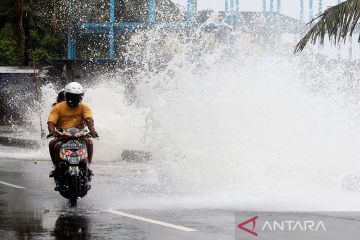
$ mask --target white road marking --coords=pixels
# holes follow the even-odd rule
[[[26,188],[18,185],[12,184],[6,182],[0,181],[0,184],[6,185],[12,187],[20,189],[24,189]]]
[[[130,214],[115,210],[111,210],[112,209],[104,211],[107,212],[119,215],[130,218],[136,219],[142,221],[160,225],[175,229],[184,231],[188,232],[192,232],[197,231],[197,230],[185,227],[159,221],[151,219],[138,216]]]

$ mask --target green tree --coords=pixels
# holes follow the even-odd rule
[[[51,30],[51,20],[48,13],[52,11],[52,4],[48,3],[53,1],[43,0],[0,0],[0,29],[4,28],[8,32],[9,27],[13,29],[11,39],[1,37],[2,40],[0,44],[1,50],[1,64],[20,65],[22,62],[25,66],[29,64],[29,59],[35,54],[30,52],[35,52],[36,59],[41,59],[41,63],[45,57],[51,56],[55,57],[63,53],[61,46],[57,45],[59,43],[58,39],[64,39],[64,37],[58,36]],[[60,54],[56,53],[59,49]]]
[[[0,32],[0,64],[3,65],[16,65],[18,61],[17,49],[17,45],[15,40],[14,39],[14,30],[10,23],[6,23]]]
[[[9,23],[13,25],[15,27],[14,36],[16,39],[17,44],[20,48],[19,47],[20,54],[22,48],[19,46],[22,46],[23,40],[23,21],[24,1],[22,0],[4,0],[0,1],[0,19],[2,23]],[[0,26],[1,27],[5,26],[3,25],[4,26]]]
[[[3,40],[13,40],[14,36],[14,31],[13,26],[9,23],[7,23],[1,28],[0,33],[0,39]]]
[[[295,52],[302,51],[306,45],[310,42],[314,44],[318,41],[323,45],[326,34],[330,40],[336,44],[347,39],[347,37],[352,35],[356,27],[360,17],[360,0],[347,0],[335,6],[329,8],[310,22],[309,24],[316,23],[307,33],[300,41],[295,48]]]

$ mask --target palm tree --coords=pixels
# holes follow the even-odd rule
[[[318,40],[322,45],[324,42],[325,36],[328,35],[329,40],[336,44],[342,41],[345,42],[348,36],[352,36],[360,17],[360,0],[347,0],[335,6],[329,8],[312,20],[309,24],[313,24],[316,20],[317,22],[298,43],[295,48],[295,52],[302,51],[309,41],[314,45]],[[360,43],[360,36],[358,40]]]

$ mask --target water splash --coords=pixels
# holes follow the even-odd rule
[[[360,141],[360,128],[358,120],[358,85],[357,70],[347,63],[324,61],[311,55],[293,56],[290,48],[276,48],[273,53],[271,46],[244,49],[240,36],[234,34],[210,43],[205,35],[197,34],[198,41],[184,41],[173,36],[168,38],[165,45],[171,48],[170,40],[182,46],[182,52],[171,51],[160,70],[149,64],[142,64],[135,72],[131,80],[136,83],[135,101],[129,101],[121,69],[113,76],[105,75],[98,78],[103,80],[87,88],[85,100],[93,107],[96,125],[102,140],[95,144],[95,161],[118,161],[122,151],[128,149],[152,151],[153,160],[144,166],[146,174],[140,174],[135,182],[121,182],[129,195],[123,198],[123,202],[139,206],[149,199],[161,198],[152,204],[162,206],[166,201],[170,206],[183,205],[188,201],[194,201],[196,206],[220,205],[246,206],[281,207],[285,199],[292,201],[292,206],[314,208],[342,208],[344,203],[355,209],[359,195],[348,191],[350,182],[344,182],[344,177],[359,169],[358,152]],[[43,87],[44,119],[51,106],[49,99],[55,98],[55,92],[51,84]],[[126,163],[113,170],[122,172],[122,179],[131,178],[133,172]],[[146,63],[150,59],[138,58]],[[219,46],[210,52],[211,46]],[[142,51],[134,51],[134,57]],[[134,201],[140,196],[143,200]],[[313,196],[311,201],[306,196]],[[335,201],[334,196],[340,197]]]

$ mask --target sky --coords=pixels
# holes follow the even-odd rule
[[[300,12],[300,0],[281,0],[282,9],[282,13],[286,15],[291,16],[295,18],[299,18]],[[225,0],[198,0],[198,10],[207,9],[224,10]],[[240,11],[262,11],[262,0],[240,0]],[[323,4],[323,10],[330,6],[336,5],[339,0],[322,0]],[[308,20],[309,13],[308,8],[310,0],[304,0],[304,16],[305,16],[304,20]],[[312,0],[314,4],[314,13],[317,14],[318,12],[318,0]],[[187,0],[172,0],[172,1],[180,4],[186,6]],[[266,0],[268,9],[269,11],[270,0]],[[274,9],[276,9],[276,0],[274,0]]]

